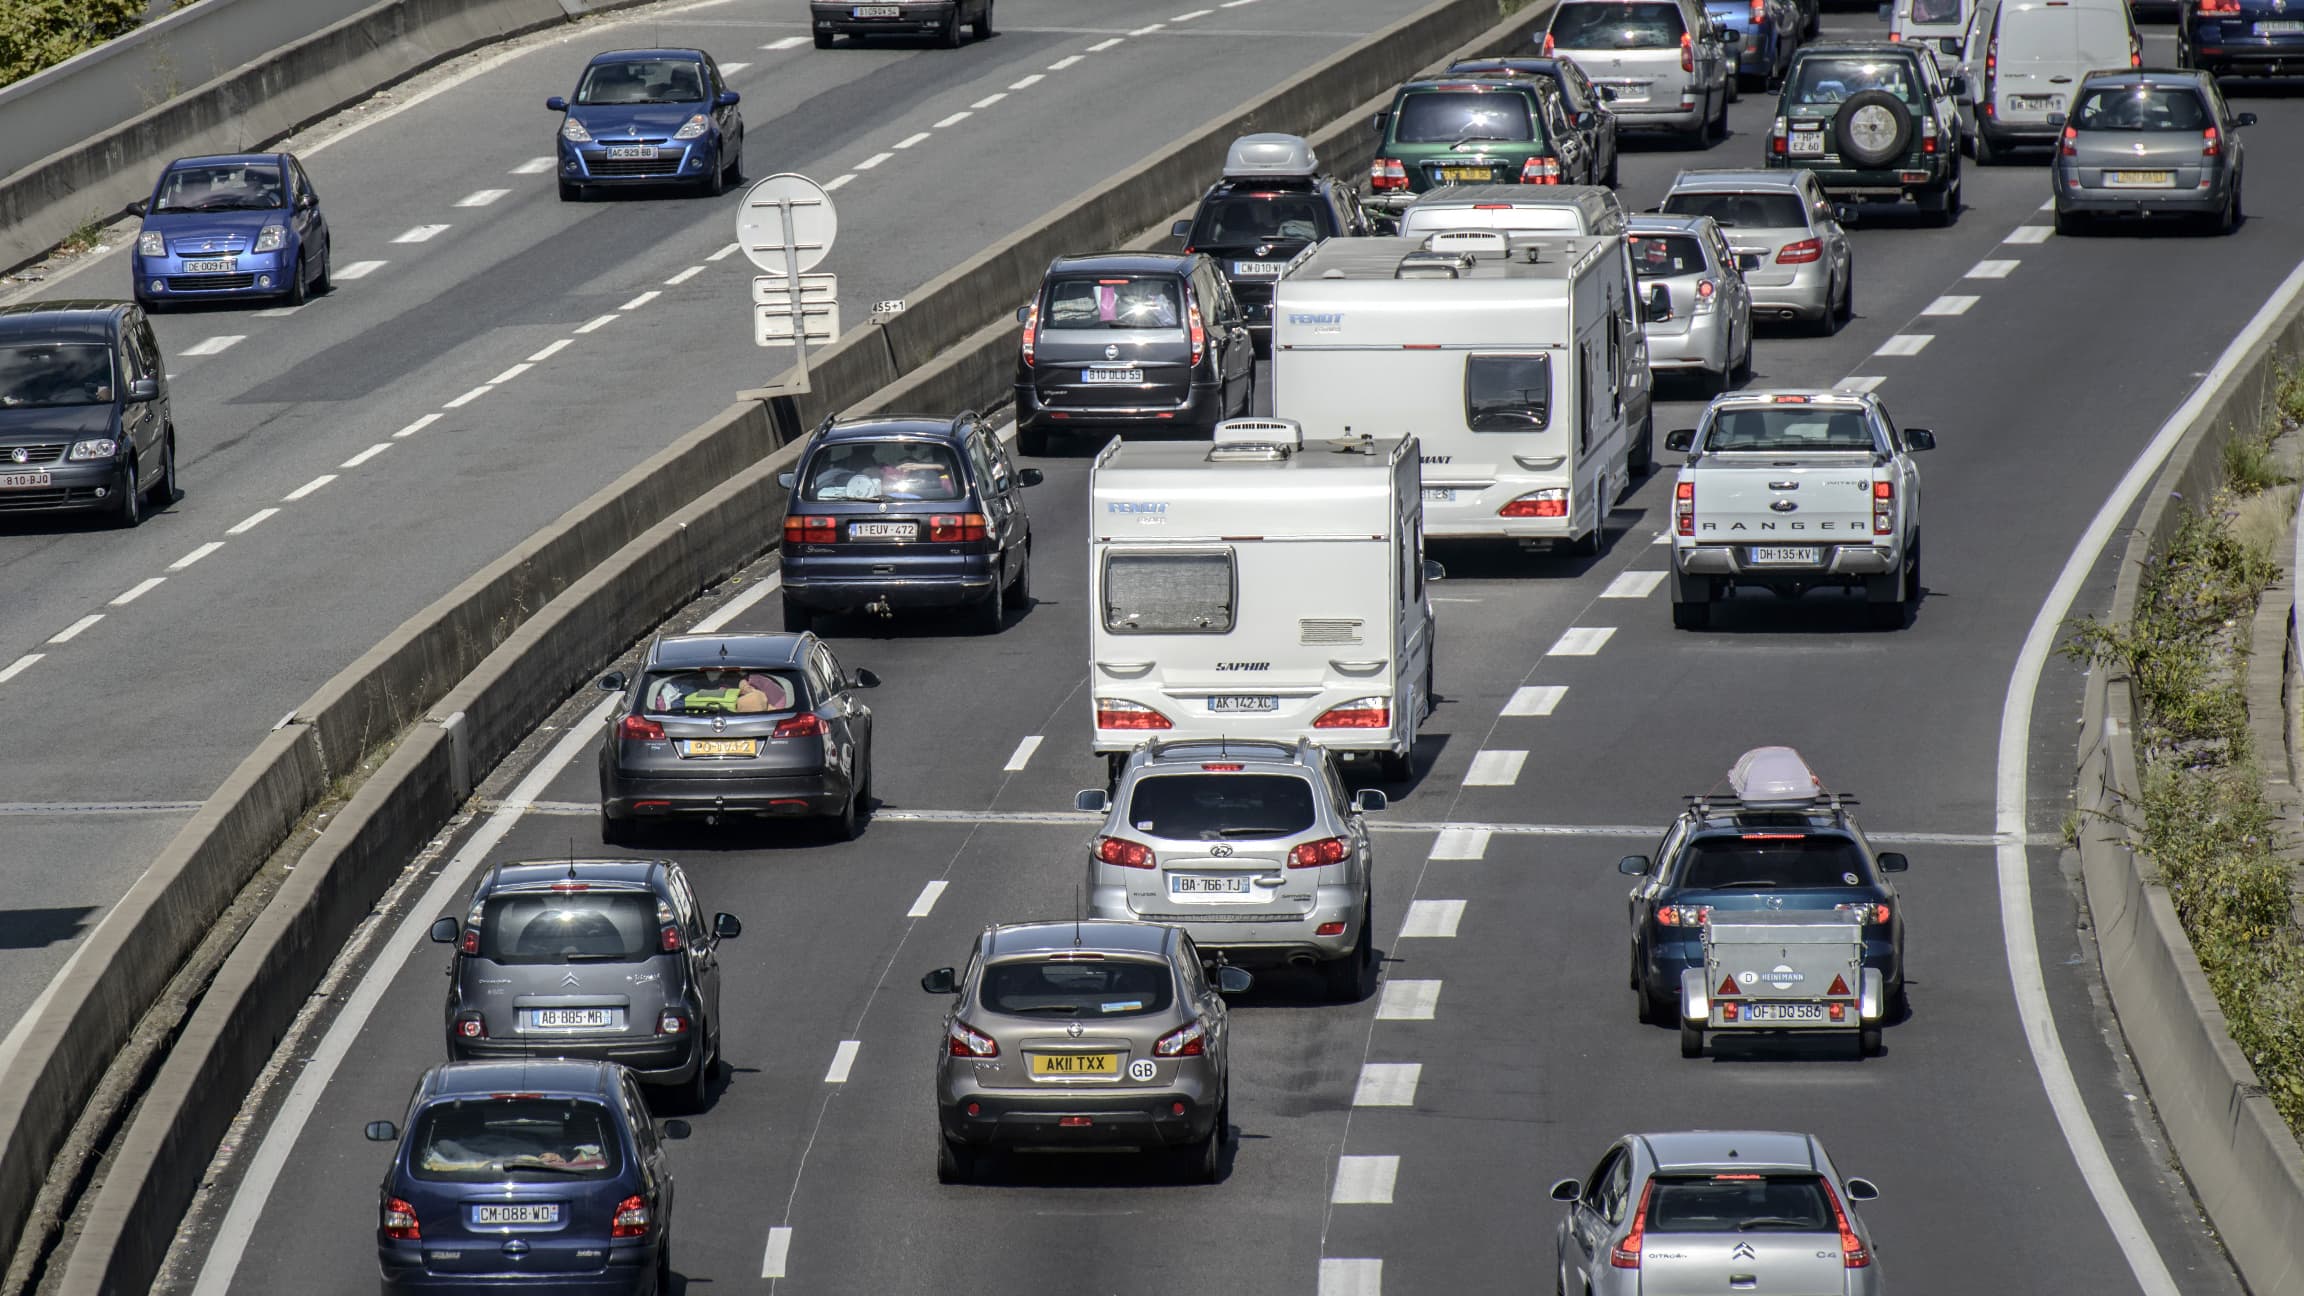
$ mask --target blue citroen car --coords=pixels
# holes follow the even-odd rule
[[[273,153],[187,157],[168,164],[149,198],[131,204],[129,210],[143,218],[131,261],[134,299],[149,310],[161,310],[173,302],[262,298],[297,305],[330,287],[331,233],[316,190],[293,154]]]
[[[683,184],[716,196],[741,179],[743,131],[738,92],[727,88],[717,64],[707,52],[691,49],[651,49],[604,52],[590,60],[572,96],[548,98],[547,108],[565,114],[557,145],[559,193],[563,201],[579,201],[598,186]]]
[[[685,1122],[652,1120],[632,1072],[612,1062],[536,1059],[523,1061],[455,1062],[433,1068],[419,1081],[402,1126],[384,1120],[367,1125],[369,1139],[398,1144],[380,1189],[377,1242],[385,1294],[473,1291],[661,1296],[671,1290],[673,1179],[664,1141],[687,1136]]]

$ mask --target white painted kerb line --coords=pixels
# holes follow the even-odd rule
[[[945,880],[932,880],[926,884],[918,897],[907,912],[906,917],[915,919],[927,917],[932,911],[938,900],[950,883]]]

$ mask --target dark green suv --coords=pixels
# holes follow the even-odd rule
[[[1947,83],[1930,55],[1912,45],[1886,42],[1837,42],[1806,47],[1796,53],[1784,80],[1765,158],[1769,169],[1811,169],[1831,197],[1862,202],[1902,202],[1907,196],[1942,224],[1951,224],[1960,209],[1961,175],[1958,120],[1954,101],[1959,78]]]
[[[1510,183],[1559,184],[1582,176],[1588,168],[1581,141],[1570,131],[1547,130],[1548,116],[1539,89],[1525,81],[1449,79],[1409,82],[1399,89],[1391,107],[1373,120],[1380,141],[1371,168],[1371,207],[1394,213],[1425,192],[1445,185]]]

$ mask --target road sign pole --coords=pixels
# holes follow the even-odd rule
[[[799,372],[798,392],[807,393],[811,390],[805,308],[802,295],[800,268],[791,198],[786,195],[778,199],[783,242],[788,254],[783,258],[793,326],[797,368]]]

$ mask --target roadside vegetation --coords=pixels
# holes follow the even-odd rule
[[[2189,506],[2173,537],[2148,559],[2132,625],[2080,619],[2064,651],[2096,665],[2125,668],[2138,704],[2136,746],[2143,786],[2140,803],[2126,808],[2146,856],[2156,865],[2236,1041],[2291,1128],[2304,1135],[2304,930],[2296,920],[2293,867],[2277,853],[2283,830],[2266,798],[2250,743],[2243,686],[2252,618],[2260,595],[2282,576],[2274,555],[2296,506],[2293,431],[2304,425],[2304,372],[2284,373],[2265,425],[2234,440],[2223,453],[2224,485],[2213,498]]]
[[[155,7],[153,0],[0,0],[0,85],[13,83],[135,29]],[[167,8],[182,8],[195,0],[173,0]]]

